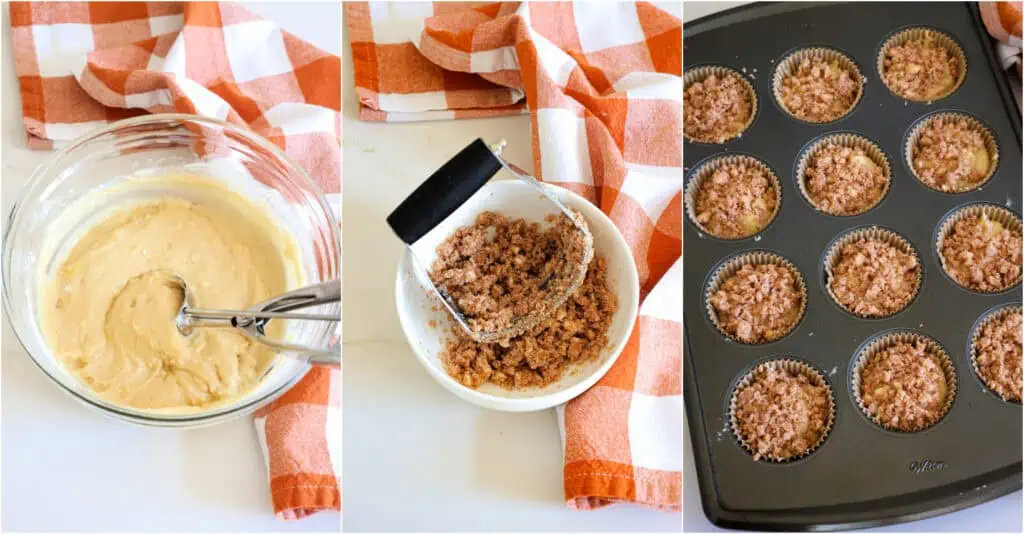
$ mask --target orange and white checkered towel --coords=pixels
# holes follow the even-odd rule
[[[979,9],[985,26],[990,35],[998,41],[996,52],[1002,64],[1004,69],[1014,68],[1019,81],[1024,77],[1024,56],[1021,51],[1024,46],[1022,39],[1022,1],[999,1],[997,2],[979,2]],[[1019,108],[1021,105],[1021,95],[1019,90],[1016,94]]]
[[[276,144],[308,171],[326,194],[340,193],[340,58],[321,50],[230,3],[136,2],[14,2],[10,4],[13,49],[22,102],[23,119],[32,148],[59,146],[110,121],[144,113],[179,112],[210,116],[247,126]],[[256,415],[256,428],[267,459],[274,512],[283,519],[295,519],[323,509],[340,509],[340,372],[316,368],[285,396]]]
[[[536,3],[358,2],[345,5],[362,118],[370,120],[404,121],[515,113],[523,106],[531,119],[535,176],[586,196],[606,212],[630,243],[638,268],[643,296],[641,315],[620,360],[596,386],[564,407],[565,497],[569,506],[585,510],[616,502],[633,502],[667,510],[681,510],[682,419],[681,368],[682,80],[681,20],[645,2]]]

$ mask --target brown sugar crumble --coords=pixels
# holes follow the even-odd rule
[[[694,201],[695,219],[713,236],[725,239],[736,239],[751,236],[764,229],[771,222],[779,201],[779,193],[768,173],[758,166],[742,163],[730,163],[719,166],[700,182]]]
[[[952,90],[959,76],[960,66],[956,57],[945,47],[938,43],[934,36],[910,40],[903,44],[886,47],[883,65],[883,77],[889,88],[897,95],[910,100],[925,101],[943,97]]]
[[[735,273],[727,277],[709,300],[716,313],[719,327],[726,333],[746,343],[770,342],[783,336],[793,329],[801,315],[805,296],[799,286],[794,272],[786,266],[771,264],[745,264]]]
[[[827,386],[815,384],[805,373],[775,367],[758,370],[750,384],[739,390],[736,397],[734,414],[739,437],[753,452],[755,461],[764,458],[782,461],[804,454],[818,443],[827,430],[830,416],[829,393]]]
[[[555,308],[571,287],[573,276],[586,265],[584,237],[570,219],[563,214],[548,216],[549,227],[545,228],[539,223],[518,219],[512,220],[498,213],[486,211],[479,215],[472,225],[459,228],[436,249],[437,256],[430,274],[431,280],[458,305],[465,316],[469,327],[476,332],[494,332],[507,329],[521,317],[547,314]]]
[[[872,239],[859,239],[843,246],[840,250],[829,279],[829,289],[839,304],[855,314],[871,317],[883,317],[891,315],[905,308],[917,292],[920,282],[920,265],[915,255],[901,250],[891,243],[876,238]]]
[[[916,174],[923,183],[934,189],[946,192],[961,192],[977,188],[989,174],[991,158],[983,136],[976,126],[964,119],[938,117],[924,125],[914,146],[913,165]]]
[[[545,284],[550,274],[559,272],[574,252],[562,253],[568,234],[578,232],[567,217],[561,216],[546,230],[539,224],[484,211],[471,226],[460,228],[438,248],[438,256],[431,273],[432,280],[458,303],[473,327],[482,325],[489,330],[499,329],[515,316],[532,313],[558,289]],[[523,334],[491,343],[478,343],[457,326],[453,328],[441,358],[450,375],[467,387],[476,388],[488,381],[505,388],[541,387],[560,379],[573,365],[598,358],[608,343],[607,332],[617,307],[617,299],[607,285],[607,266],[604,258],[596,257],[589,263],[583,283],[542,322]]]
[[[791,114],[800,119],[811,122],[831,122],[847,114],[856,102],[861,88],[861,83],[850,70],[844,68],[836,61],[813,60],[806,58],[800,61],[795,71],[782,79],[779,89],[782,105]]]
[[[859,371],[861,401],[868,414],[874,417],[883,427],[904,431],[915,431],[927,428],[939,420],[944,413],[949,389],[944,371],[939,356],[928,351],[924,342],[898,342],[872,356]]]
[[[843,146],[830,140],[810,156],[805,173],[805,186],[809,199],[816,208],[828,214],[843,216],[855,215],[865,212],[875,206],[882,198],[887,188],[888,180],[881,166],[871,159],[863,148]]]
[[[1012,231],[996,221],[990,219],[983,213],[980,217],[968,217],[954,223],[952,229],[943,240],[941,253],[943,258],[943,266],[949,276],[961,285],[970,289],[986,292],[1001,291],[1015,284],[1020,279],[1022,263],[1022,238],[1020,230]]]
[[[989,321],[984,325],[974,345],[976,366],[979,376],[991,390],[1005,400],[1020,402],[1022,397],[1022,311],[1015,311]]]
[[[692,83],[684,92],[684,133],[687,138],[697,142],[721,144],[739,135],[746,127],[752,116],[753,110],[753,100],[746,85],[737,74],[728,73],[723,76],[711,75],[704,80]]]

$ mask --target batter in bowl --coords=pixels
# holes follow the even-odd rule
[[[107,401],[142,409],[203,408],[236,399],[256,387],[272,362],[276,353],[231,328],[199,328],[186,338],[178,332],[174,320],[184,295],[168,282],[167,270],[185,279],[197,308],[242,309],[288,290],[296,282],[299,261],[294,239],[274,223],[269,213],[215,180],[185,175],[160,178],[161,184],[189,194],[143,201],[114,211],[83,234],[51,275],[44,276],[40,302],[41,326],[58,361]],[[271,323],[268,335],[281,338],[283,325]]]

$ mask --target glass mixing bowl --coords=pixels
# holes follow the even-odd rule
[[[38,300],[40,270],[51,276],[60,264],[61,254],[78,236],[71,229],[86,229],[111,206],[126,202],[177,195],[188,197],[186,192],[154,186],[113,187],[95,210],[68,209],[86,193],[132,181],[152,183],[138,178],[156,176],[177,171],[207,176],[222,181],[255,204],[268,208],[293,236],[299,248],[305,285],[340,278],[340,227],[319,190],[307,174],[272,143],[240,127],[214,119],[182,114],[147,115],[116,122],[76,140],[34,171],[10,212],[3,238],[2,282],[5,311],[22,346],[41,371],[63,390],[84,403],[123,420],[147,425],[184,427],[206,425],[249,413],[279,397],[305,375],[311,365],[280,353],[258,386],[239,399],[201,411],[146,410],[117,405],[101,398],[60,364],[51,352],[39,325]],[[310,321],[290,321],[286,332],[290,341],[327,348],[334,337],[336,324]],[[70,213],[79,218],[57,229],[53,221]],[[317,308],[317,312],[340,314],[339,303]],[[56,247],[43,246],[47,241],[64,244]]]

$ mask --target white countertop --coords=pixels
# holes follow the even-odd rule
[[[203,430],[176,430],[135,427],[100,415],[67,397],[33,366],[5,319],[2,340],[2,464],[0,468],[3,489],[0,510],[2,531],[91,531],[95,532],[192,531],[339,531],[340,514],[326,511],[298,522],[282,522],[273,517],[267,475],[249,416]],[[2,204],[5,219],[26,177],[50,153],[26,150],[10,44],[10,29],[4,4],[2,70]],[[293,5],[258,3],[246,7],[334,54],[340,51],[340,5],[336,3]]]
[[[344,337],[344,451],[343,494],[345,531],[680,531],[681,516],[632,506],[619,506],[591,512],[570,511],[563,502],[562,456],[555,410],[518,414],[488,411],[463,402],[437,384],[419,364],[402,334],[394,308],[394,275],[403,247],[384,221],[388,213],[435,169],[477,136],[487,140],[508,139],[507,158],[527,168],[532,167],[529,120],[526,116],[410,124],[364,123],[356,118],[350,51],[346,42],[343,53],[345,115],[343,119]]]
[[[953,513],[924,520],[875,529],[869,531],[903,532],[1019,532],[1023,529],[1021,491],[1014,493],[984,504]],[[688,426],[684,424],[684,531],[691,532],[723,531],[709,522],[702,510],[697,485],[697,477],[693,462],[693,453]],[[684,23],[709,14],[747,3],[748,2],[687,2],[684,14]]]

